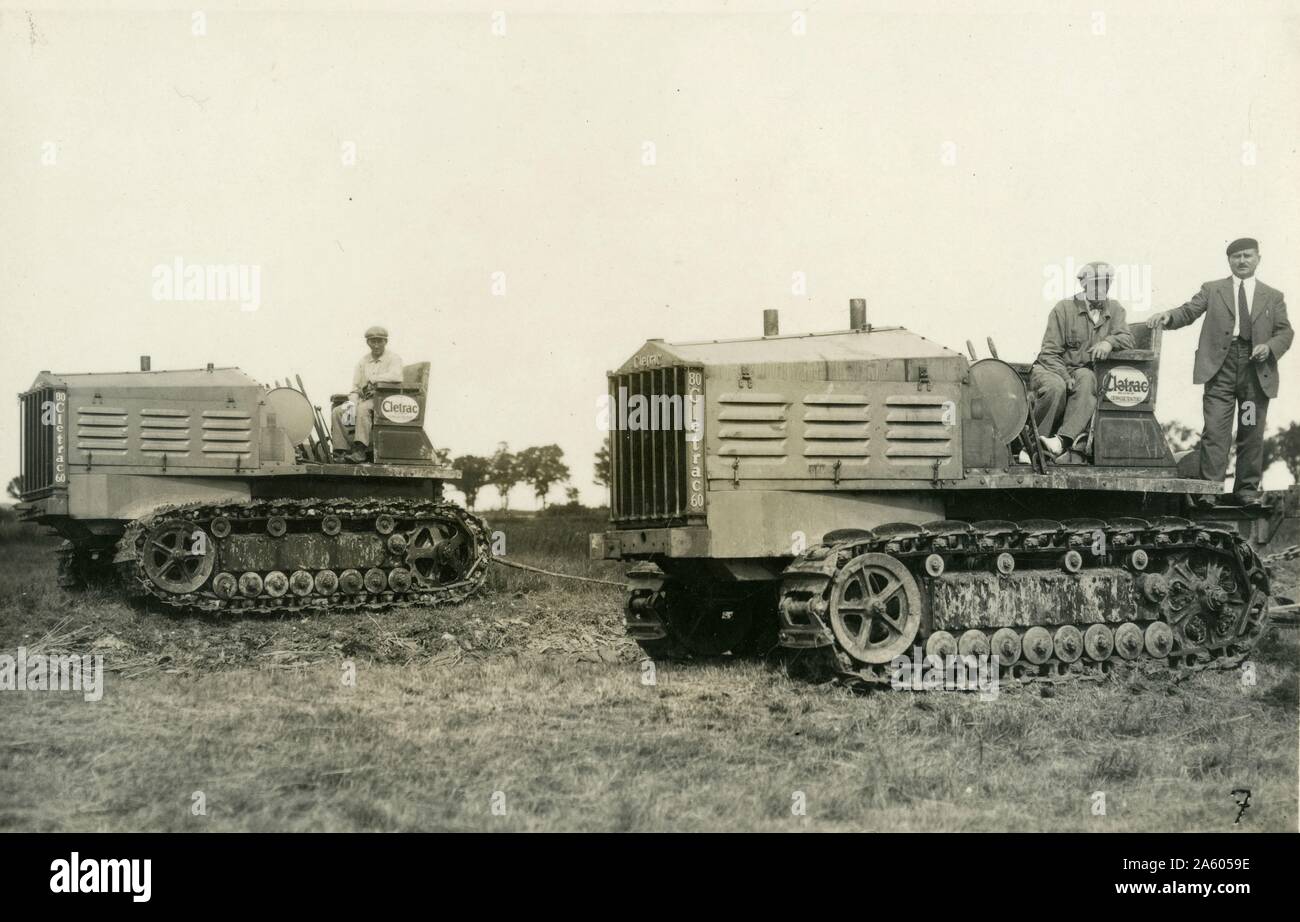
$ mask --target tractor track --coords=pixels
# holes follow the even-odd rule
[[[810,548],[785,569],[779,605],[783,644],[829,653],[827,667],[845,678],[874,685],[890,685],[892,660],[920,645],[926,656],[998,654],[1000,677],[1014,681],[1104,671],[1117,662],[1159,661],[1186,672],[1237,667],[1259,640],[1267,623],[1269,582],[1265,566],[1246,540],[1224,525],[1163,516],[1152,520],[1136,519],[1005,522],[937,522],[922,526],[892,523]],[[971,586],[1009,587],[1012,580],[1041,582],[1043,599],[1049,602],[1060,573],[1070,580],[1103,579],[1114,585],[1116,605],[1083,621],[1061,616],[1064,599],[1005,624],[970,616],[964,625],[946,621],[936,628],[936,604],[944,584],[960,580]],[[871,642],[876,621],[884,622],[879,643]],[[889,609],[900,593],[904,601]]]
[[[482,589],[491,555],[486,523],[453,503],[429,500],[305,500],[181,504],[162,508],[131,522],[117,543],[113,562],[130,595],[151,599],[176,609],[210,612],[279,613],[385,609],[401,605],[456,605]]]

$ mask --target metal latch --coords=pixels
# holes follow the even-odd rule
[[[732,470],[733,478],[733,486],[738,488],[739,484],[739,473],[740,459],[736,457],[733,461]]]
[[[928,366],[922,363],[918,368],[917,391],[924,389],[928,391],[932,389],[932,384],[928,372]]]
[[[840,481],[840,476],[842,460],[836,459],[833,465],[833,484],[838,485]]]
[[[753,384],[752,374],[749,365],[741,365],[737,384],[738,388],[747,388],[752,389]]]

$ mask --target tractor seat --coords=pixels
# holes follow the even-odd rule
[[[403,378],[401,384],[382,382],[375,385],[376,393],[381,392],[385,394],[405,394],[417,396],[423,396],[427,394],[430,366],[430,362],[423,362],[403,366]]]
[[[424,395],[427,391],[430,370],[430,362],[427,361],[403,366],[403,380],[402,387],[404,391],[414,391]]]

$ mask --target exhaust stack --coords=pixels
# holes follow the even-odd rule
[[[854,298],[850,300],[850,320],[849,329],[855,331],[868,331],[870,327],[867,321],[867,317],[866,300],[862,298]]]
[[[774,309],[765,309],[763,313],[763,336],[775,336],[779,335],[779,319],[778,310]]]
[[[146,372],[151,370],[151,357],[148,355],[140,355],[140,371]]]

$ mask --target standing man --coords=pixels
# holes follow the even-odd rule
[[[355,440],[346,456],[340,458],[342,447],[349,445],[343,420],[347,404],[341,403],[333,407],[331,433],[336,459],[362,464],[368,457],[373,410],[372,385],[378,382],[401,383],[403,379],[403,365],[400,357],[387,349],[388,332],[383,326],[373,326],[365,331],[365,339],[369,349],[356,366],[349,398],[355,408]]]
[[[1226,250],[1232,277],[1206,283],[1185,305],[1152,316],[1151,327],[1182,328],[1205,314],[1195,359],[1193,384],[1205,384],[1203,395],[1204,428],[1197,456],[1198,469],[1191,472],[1204,479],[1221,482],[1225,479],[1235,408],[1240,407],[1236,436],[1237,456],[1233,498],[1239,504],[1257,503],[1262,472],[1263,444],[1268,400],[1278,395],[1278,360],[1290,347],[1294,334],[1289,322],[1282,293],[1256,280],[1255,273],[1261,257],[1256,239],[1243,238],[1233,241]]]
[[[1106,262],[1089,262],[1080,269],[1078,277],[1082,290],[1071,299],[1059,301],[1050,312],[1039,356],[1031,368],[1030,388],[1034,395],[1034,413],[1042,444],[1058,463],[1081,463],[1085,461],[1086,437],[1097,403],[1097,378],[1089,364],[1106,358],[1114,349],[1133,349],[1134,340],[1127,326],[1123,305],[1107,297],[1114,270]]]

